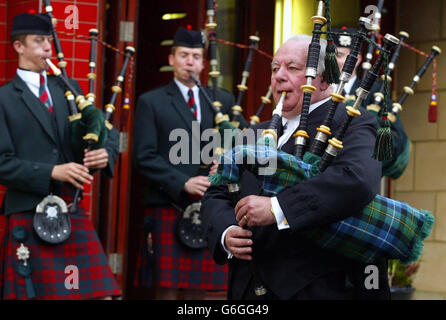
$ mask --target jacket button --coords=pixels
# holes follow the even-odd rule
[[[57,154],[58,152],[58,150],[57,149],[53,149],[53,154]]]
[[[38,170],[39,168],[39,166],[38,165],[34,165],[33,168],[34,170]]]

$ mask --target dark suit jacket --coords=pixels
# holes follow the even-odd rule
[[[3,205],[4,214],[33,210],[43,197],[54,191],[54,186],[61,184],[51,179],[51,173],[54,166],[61,163],[74,161],[71,149],[69,122],[69,107],[64,95],[65,89],[59,79],[53,76],[48,76],[48,86],[54,107],[54,117],[50,113],[40,100],[31,92],[26,84],[17,74],[12,81],[0,88],[0,150],[0,184],[4,185],[7,189]],[[112,177],[115,162],[118,155],[119,134],[115,128],[109,134],[106,146],[109,156],[109,163],[105,172]],[[70,82],[81,92],[79,85],[74,81]]]
[[[253,227],[254,258],[258,266],[261,279],[267,289],[280,299],[289,299],[298,297],[300,292],[328,274],[338,274],[343,271],[345,281],[337,284],[336,292],[339,296],[329,294],[327,288],[321,288],[317,295],[309,298],[339,298],[348,297],[347,293],[361,290],[357,284],[359,277],[355,276],[361,268],[361,264],[322,249],[300,235],[301,231],[326,225],[346,218],[360,210],[373,199],[378,190],[380,178],[381,164],[372,158],[377,126],[375,117],[362,110],[362,115],[353,120],[343,141],[344,148],[338,155],[333,164],[322,173],[311,179],[300,183],[281,192],[277,199],[291,228],[279,231],[276,224],[264,227]],[[208,232],[209,248],[216,262],[222,264],[229,262],[229,291],[228,295],[230,299],[239,299],[243,297],[251,275],[247,262],[233,258],[229,260],[221,245],[221,234],[231,225],[238,225],[226,186],[211,186],[203,198],[202,210],[205,226]],[[310,115],[308,132],[310,136],[309,146],[315,135],[316,129],[324,120],[330,101],[316,108]],[[255,178],[251,173],[245,173],[242,178],[242,196],[261,193]],[[332,132],[336,132],[346,116],[344,105],[339,105],[333,123]],[[294,138],[291,138],[281,149],[289,153],[293,152]],[[380,260],[380,273],[387,279],[385,267]],[[266,128],[269,123],[262,123],[257,128]],[[382,287],[388,285],[383,282]]]
[[[192,130],[192,124],[195,119],[175,82],[173,80],[167,85],[145,93],[139,97],[136,111],[134,140],[135,164],[141,175],[147,179],[148,184],[145,188],[144,202],[151,206],[165,206],[174,203],[182,207],[188,204],[189,200],[183,189],[184,184],[189,178],[199,175],[208,175],[209,167],[200,169],[200,163],[192,163],[192,156],[197,157],[197,149],[192,149],[192,143],[199,147],[201,146],[199,134],[204,130],[215,127],[213,110],[206,101],[202,93],[200,93],[201,123],[198,130]],[[185,142],[189,153],[186,158],[187,163],[172,164],[169,158],[169,154],[174,146],[178,144],[178,137],[173,137],[174,141],[169,141],[169,136],[182,129],[187,135]],[[222,113],[232,115],[231,109],[234,104],[234,97],[228,92],[218,90],[217,98],[222,104]],[[211,90],[205,88],[209,96],[211,96]]]

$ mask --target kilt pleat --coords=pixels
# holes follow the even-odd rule
[[[78,210],[78,213],[71,214],[72,232],[71,237],[61,244],[53,245],[42,242],[32,229],[33,212],[16,213],[6,217],[6,224],[5,233],[0,248],[0,277],[1,299],[28,299],[26,292],[25,279],[15,271],[14,265],[18,262],[16,251],[20,244],[12,236],[12,230],[18,226],[22,226],[28,231],[28,237],[24,244],[30,250],[30,257],[28,261],[32,268],[31,278],[36,294],[35,299],[55,299],[59,300],[78,299],[94,299],[121,295],[121,291],[111,271],[106,257],[89,217],[84,210]],[[78,286],[71,287],[65,283],[74,284],[70,280],[74,275],[69,266],[75,266],[78,271]]]
[[[139,239],[139,253],[136,265],[136,275],[134,281],[134,286],[195,289],[215,291],[220,291],[227,290],[227,265],[222,266],[215,263],[208,249],[193,250],[186,248],[178,242],[175,232],[175,225],[182,213],[168,206],[163,208],[146,208],[144,212],[144,219],[151,216],[154,220],[154,227],[152,232],[153,246],[153,264],[151,264],[146,239],[147,233],[141,232]]]

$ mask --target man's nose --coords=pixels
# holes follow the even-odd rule
[[[193,65],[194,61],[193,57],[191,56],[187,56],[186,60],[186,64],[189,65]]]
[[[51,50],[51,40],[47,38],[44,40],[43,49],[46,51]]]
[[[287,73],[285,69],[281,67],[274,75],[274,79],[275,77],[276,81],[278,81],[282,82],[287,80]]]

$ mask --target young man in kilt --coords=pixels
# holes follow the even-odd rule
[[[204,299],[205,290],[226,290],[227,275],[225,267],[216,265],[206,248],[193,250],[180,243],[176,235],[176,226],[185,207],[201,198],[210,184],[208,177],[211,167],[192,162],[190,156],[187,163],[173,164],[169,158],[170,150],[178,141],[170,141],[169,136],[173,130],[184,130],[189,138],[187,147],[191,153],[193,126],[199,124],[200,131],[215,127],[213,111],[189,74],[192,71],[198,79],[204,67],[204,42],[200,31],[187,30],[181,27],[176,33],[172,50],[169,56],[169,64],[174,68],[174,78],[169,84],[145,93],[139,97],[135,119],[135,152],[136,166],[140,174],[147,179],[148,187],[144,195],[146,223],[150,218],[154,223],[154,229],[149,234],[152,238],[154,248],[148,248],[145,244],[138,262],[135,285],[151,286],[152,279],[149,272],[153,272],[153,285],[156,289],[156,299],[177,299],[178,289],[184,289],[184,298],[189,299]],[[221,110],[223,114],[231,113],[231,108],[234,104],[234,97],[226,91],[218,90],[216,99],[222,103]],[[147,261],[148,250],[154,252],[154,265],[150,267]],[[146,235],[141,234],[141,245],[146,242]],[[207,94],[212,97],[211,91],[206,88]]]
[[[60,80],[45,73],[48,68],[45,59],[51,57],[52,23],[46,14],[17,14],[12,23],[11,40],[18,57],[18,72],[12,81],[0,88],[0,176],[0,183],[7,188],[1,211],[6,215],[6,232],[0,243],[0,299],[97,299],[119,296],[121,292],[109,267],[107,259],[89,217],[82,207],[69,214],[71,221],[71,236],[61,243],[51,244],[42,240],[33,228],[33,218],[38,204],[49,194],[61,197],[68,205],[72,200],[77,187],[83,189],[82,184],[90,184],[93,178],[88,169],[103,169],[110,176],[118,153],[118,135],[115,129],[110,132],[105,148],[85,152],[83,164],[75,163],[70,140],[69,117],[69,105],[64,95],[66,90]],[[81,92],[78,82],[69,81]]]
[[[204,195],[202,208],[205,226],[208,232],[208,245],[214,259],[220,264],[229,264],[228,298],[233,299],[279,299],[284,300],[389,298],[389,291],[385,261],[376,261],[373,280],[366,279],[370,271],[361,268],[363,264],[322,248],[303,236],[301,232],[328,225],[346,218],[361,210],[375,195],[379,187],[381,164],[372,158],[377,128],[376,118],[367,112],[352,120],[343,140],[343,149],[328,168],[317,176],[289,187],[274,197],[258,196],[263,193],[255,175],[246,170],[241,177],[241,199],[234,208],[227,186],[211,186]],[[287,92],[282,109],[282,129],[278,130],[277,147],[283,151],[293,155],[295,142],[294,133],[298,130],[303,98],[301,86],[306,84],[306,63],[311,36],[299,35],[288,40],[277,51],[271,65],[271,84],[275,101],[279,101],[283,91]],[[324,79],[324,61],[326,41],[322,39],[317,75],[311,84],[316,88],[312,95],[309,109],[307,146],[311,145],[316,133],[316,128],[321,125],[331,104],[331,87]],[[336,111],[331,128],[336,133],[346,118],[345,106],[341,103]],[[270,121],[254,126],[255,130],[268,128]],[[267,290],[259,296],[258,282]],[[258,272],[252,270],[252,259]],[[367,281],[374,283],[372,288]]]

